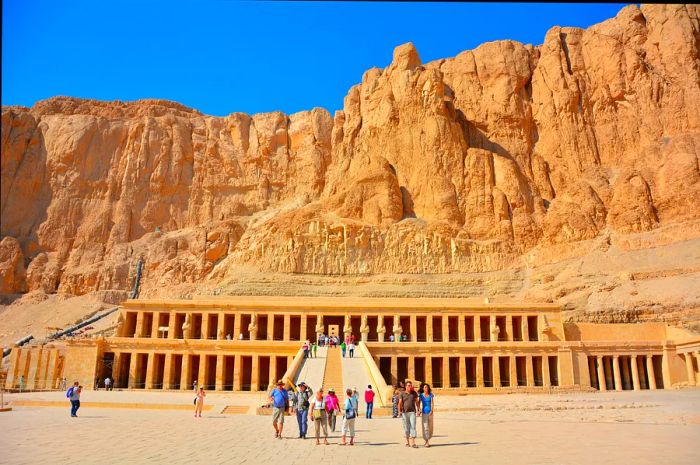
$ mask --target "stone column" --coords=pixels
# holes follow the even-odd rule
[[[448,341],[450,340],[449,323],[449,315],[447,314],[443,314],[442,321],[442,340],[443,342]]]
[[[459,386],[462,388],[467,388],[468,386],[466,372],[466,365],[465,358],[462,354],[459,358]]]
[[[209,367],[208,366],[208,358],[207,354],[200,354],[198,375],[197,379],[198,383],[198,387],[205,386],[207,385],[208,371]]]
[[[259,377],[259,355],[252,355],[251,372],[251,391],[258,391],[260,382]]]
[[[384,342],[386,329],[384,325],[384,319],[383,315],[378,315],[377,326],[378,341],[380,342]]]
[[[591,387],[595,387],[597,384],[597,376],[596,371],[595,360],[591,357],[587,357],[590,377],[590,381]]]
[[[226,336],[225,323],[225,314],[222,310],[218,313],[217,334],[217,339],[220,340],[225,340]],[[233,335],[231,335],[231,336],[233,340]]]
[[[443,357],[442,370],[443,384],[443,388],[449,388],[450,386],[450,370],[449,357]]]
[[[173,312],[171,312],[169,317],[168,326],[168,331],[167,338],[170,339],[174,339],[175,337],[176,329],[177,313]]]
[[[286,341],[290,341],[291,325],[291,316],[290,314],[286,314],[284,315],[284,319],[283,340]]]
[[[513,341],[513,333],[514,335],[513,326],[512,315],[507,313],[506,318],[506,337],[507,341]]]
[[[426,336],[427,342],[433,342],[434,338],[433,337],[433,316],[429,314],[426,318]]]
[[[153,312],[152,314],[152,318],[150,332],[150,337],[155,339],[159,337],[159,328],[160,316],[160,312]],[[148,332],[149,328],[146,328],[147,333]]]
[[[391,361],[390,370],[391,374],[392,384],[398,385],[398,383],[403,381],[405,380],[399,380],[398,378],[398,374],[397,357],[395,356],[391,356]]]
[[[266,339],[269,341],[273,341],[274,339],[274,327],[277,315],[273,314],[268,314],[268,322]]]
[[[428,356],[425,357],[425,381],[428,385],[429,383],[432,386],[433,379],[432,381],[432,357],[428,355]]]
[[[303,313],[301,317],[300,328],[300,341],[306,341],[307,337],[308,323],[307,319],[308,315],[304,314]],[[316,340],[318,341],[318,334]]]
[[[529,341],[529,328],[527,315],[523,315],[521,320],[522,336],[523,341]]]
[[[392,331],[394,335],[394,342],[397,343],[401,341],[401,335],[403,331],[403,329],[400,323],[400,315],[395,315],[394,318]]]
[[[466,342],[465,320],[465,316],[463,315],[459,315],[458,318],[458,341],[461,342]]]
[[[215,385],[215,390],[220,391],[224,390],[224,383],[225,373],[224,369],[225,367],[224,358],[224,354],[217,354]]]
[[[699,352],[695,352],[694,355],[696,359],[696,362],[698,366],[699,369],[700,367],[700,350]],[[696,385],[699,386],[700,386],[700,377],[696,377]]]
[[[239,340],[239,336],[242,332],[241,323],[242,318],[241,313],[236,313],[234,316],[234,325],[232,339],[235,340]],[[304,325],[304,321],[302,321],[302,328]]]
[[[531,355],[527,355],[526,358],[526,383],[527,387],[533,387],[534,385],[534,375],[533,358]]]
[[[495,354],[492,358],[492,364],[493,382],[493,386],[496,387],[500,387],[502,386],[501,382],[500,369],[499,357]]]
[[[647,373],[648,377],[649,387],[650,390],[655,390],[657,389],[655,377],[654,370],[652,355],[647,355],[646,358]]]
[[[607,386],[604,365],[604,360],[603,356],[598,355],[596,361],[597,359],[597,375],[599,390],[603,392],[607,390]]]
[[[38,347],[34,349],[29,349],[30,353],[29,363],[29,367],[27,371],[27,375],[25,377],[25,390],[33,390],[37,388],[37,379],[39,372],[42,355],[43,350],[42,347]],[[89,385],[90,387],[94,386],[94,378],[93,376]],[[691,365],[692,368],[692,362]]]
[[[248,326],[249,336],[249,340],[256,340],[257,338],[258,327],[257,320],[258,316],[255,312],[251,316],[251,321]]]
[[[417,319],[417,315],[410,315],[410,325],[411,341],[413,342],[417,342],[418,340]]]
[[[632,379],[633,387],[634,390],[641,390],[638,368],[637,355],[632,355],[631,358]]]
[[[49,356],[47,369],[46,376],[46,388],[51,389],[56,389],[56,369],[58,365],[58,349],[54,349],[50,351]],[[114,369],[114,364],[116,360],[116,352],[115,357],[113,361],[113,371]],[[114,375],[112,374],[111,378],[113,379]]]
[[[625,363],[621,363],[621,368],[623,383],[623,388],[624,390],[626,386],[630,386],[632,384],[631,379],[631,375],[628,364],[627,364],[625,359]]]
[[[234,357],[234,361],[233,384],[233,391],[241,391],[241,372],[242,356],[237,354]]]
[[[191,390],[193,386],[189,384],[191,375],[192,367],[192,355],[185,353],[182,358],[182,362],[183,364],[181,372],[180,389],[183,390]]]
[[[620,370],[619,355],[613,355],[613,369],[615,388],[616,391],[621,391],[622,389],[621,373]]]
[[[495,315],[491,315],[490,320],[490,339],[488,339],[492,342],[497,342],[498,340],[499,333],[500,331],[496,323],[496,317]]]
[[[686,365],[687,374],[688,380],[688,386],[695,386],[695,376],[693,364],[693,357],[692,353],[688,352],[684,354]]]
[[[208,339],[209,323],[209,315],[206,313],[202,313],[201,316],[200,335],[199,339]]]
[[[144,321],[143,315],[144,317],[144,312],[142,311],[138,311],[137,314],[135,326],[135,337],[138,338],[143,337],[144,333]]]
[[[509,356],[510,379],[510,386],[513,387],[518,387],[517,371],[516,362],[516,357],[513,355]]]
[[[549,388],[547,387],[551,387],[551,378],[549,366],[549,358],[547,354],[543,354],[542,357],[543,382],[543,386]]]
[[[361,324],[360,329],[361,341],[364,342],[368,342],[369,335],[370,329],[368,322],[368,317],[366,313],[361,316]]]
[[[416,378],[415,371],[415,356],[413,355],[409,355],[408,358],[408,371],[407,369],[409,379],[415,382],[416,381],[415,376]]]
[[[151,351],[148,353],[147,362],[146,372],[145,389],[154,389],[155,373],[155,353]]]
[[[483,358],[480,354],[476,358],[476,384],[477,388],[482,388],[485,386],[484,381],[484,375]]]
[[[128,388],[135,388],[137,369],[138,359],[140,358],[138,353],[131,353],[128,374],[129,372],[128,381]]]
[[[164,367],[163,380],[163,384],[162,388],[165,390],[167,389],[171,389],[172,384],[173,380],[172,366],[173,358],[173,354],[168,352],[165,356]]]
[[[124,380],[120,379],[121,372],[122,354],[119,352],[115,352],[113,361],[112,370],[112,374],[111,378],[113,387],[124,388]]]
[[[481,336],[481,322],[480,315],[476,314],[473,318],[474,324],[474,340],[477,341],[482,341]]]
[[[276,384],[277,379],[275,379],[276,371],[276,356],[270,356],[269,368],[268,373],[268,383],[267,390],[271,390],[269,389]],[[280,378],[284,375],[282,374],[281,373]]]

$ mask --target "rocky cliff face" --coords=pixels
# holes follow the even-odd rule
[[[142,295],[161,295],[186,282],[217,288],[238,280],[244,270],[278,277],[288,273],[343,276],[434,274],[482,279],[488,272],[509,273],[522,281],[504,294],[523,299],[561,300],[561,286],[548,290],[546,283],[567,281],[563,273],[542,271],[564,261],[584,258],[601,249],[625,253],[685,243],[687,255],[671,276],[694,279],[700,268],[698,220],[700,216],[700,31],[698,6],[627,6],[614,18],[586,30],[554,26],[539,47],[509,41],[492,42],[450,58],[423,64],[411,43],[396,48],[390,67],[369,69],[345,97],[344,109],[332,116],[322,108],[287,116],[281,113],[211,117],[175,103],[163,101],[103,102],[58,97],[38,103],[32,108],[4,107],[2,113],[2,293],[36,290],[82,294],[97,290],[131,288],[135,260],[145,260]],[[581,284],[590,293],[571,302],[572,311],[597,310],[600,304],[591,294],[610,283]],[[628,257],[616,269],[627,277],[649,265],[662,277],[665,268],[653,268],[653,255],[641,263]],[[540,288],[532,288],[532,270],[542,275]],[[697,294],[681,307],[699,308]]]

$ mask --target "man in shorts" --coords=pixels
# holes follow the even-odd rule
[[[416,407],[419,397],[418,393],[414,389],[411,381],[406,382],[406,390],[400,393],[398,404],[398,411],[401,413],[404,433],[406,440],[406,446],[416,448],[415,439],[417,435],[416,430]]]
[[[277,381],[277,386],[271,393],[269,399],[273,407],[273,413],[272,417],[273,421],[273,426],[275,430],[275,438],[282,439],[282,433],[284,422],[285,412],[287,408],[288,398],[288,394],[285,388],[285,383],[281,380]]]

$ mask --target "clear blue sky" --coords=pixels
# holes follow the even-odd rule
[[[225,115],[237,111],[251,113],[279,110],[290,113],[319,106],[332,111],[340,109],[348,88],[361,80],[362,73],[371,66],[385,67],[390,63],[394,46],[410,41],[415,44],[423,62],[455,55],[489,40],[508,39],[540,45],[547,30],[554,25],[585,27],[614,16],[623,4],[544,4],[277,2],[108,0],[96,1],[54,0],[3,0],[2,24],[2,105],[32,105],[39,100],[58,95],[111,100],[133,100],[143,98],[171,99],[212,115]]]

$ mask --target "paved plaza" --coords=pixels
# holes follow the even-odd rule
[[[122,464],[126,463],[173,464],[209,463],[213,464],[318,463],[389,464],[399,463],[484,464],[696,464],[700,463],[700,388],[679,391],[481,396],[438,396],[438,408],[450,409],[436,414],[436,430],[432,448],[404,448],[400,421],[389,417],[358,420],[357,446],[339,446],[339,431],[331,435],[329,446],[316,446],[313,440],[297,440],[297,427],[291,416],[287,418],[283,440],[275,440],[270,417],[245,414],[230,415],[220,413],[225,405],[256,405],[259,395],[210,395],[212,409],[196,420],[189,411],[89,407],[90,401],[122,403],[143,402],[166,407],[185,404],[191,397],[190,393],[86,392],[79,418],[70,418],[67,403],[65,407],[16,406],[12,412],[0,413],[0,464]],[[63,392],[12,394],[9,400],[60,401]]]

